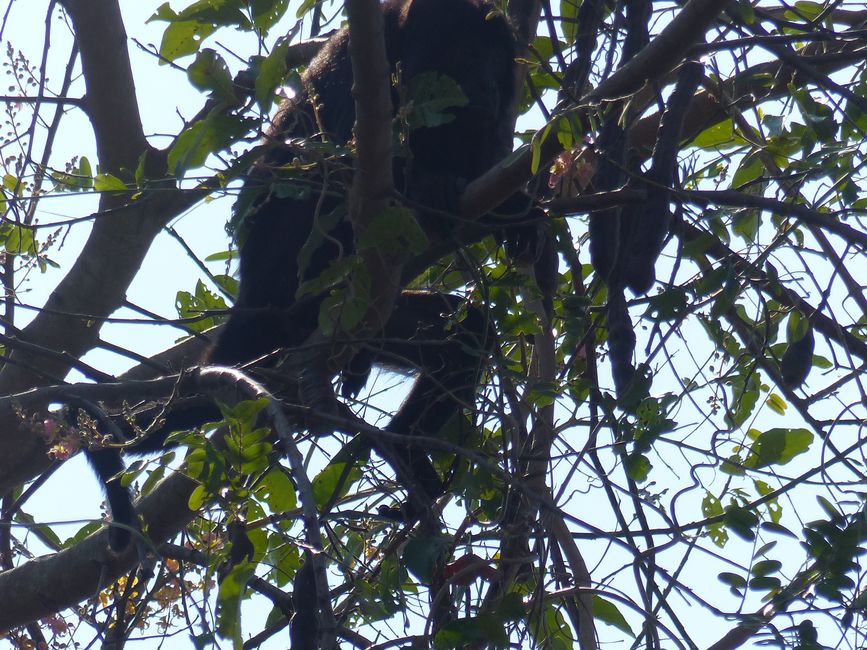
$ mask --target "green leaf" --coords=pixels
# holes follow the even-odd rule
[[[564,152],[570,152],[575,146],[575,142],[581,138],[583,133],[583,127],[574,113],[569,112],[556,121],[556,136],[563,148]],[[553,84],[556,89],[556,84]]]
[[[567,622],[561,608],[549,605],[544,608],[544,618],[541,623],[537,623],[534,617],[529,620],[529,626],[532,631],[533,637],[537,644],[535,647],[544,648],[548,650],[573,650],[576,646],[571,629]]]
[[[815,435],[806,428],[775,428],[759,434],[750,446],[750,452],[743,464],[748,467],[758,469],[774,465],[784,465],[790,461],[796,456],[806,452],[812,443]]]
[[[842,515],[834,505],[834,504],[824,497],[820,495],[817,495],[817,500],[822,508],[830,519],[832,521],[839,521],[842,519]]]
[[[223,114],[215,110],[203,119],[190,125],[177,137],[168,154],[168,172],[180,178],[187,170],[202,166],[209,155],[224,150],[247,133],[255,123],[253,120]]]
[[[748,144],[742,138],[736,135],[732,119],[728,119],[721,122],[717,123],[701,132],[692,142],[691,145],[705,150],[716,152],[721,149],[732,148]]]
[[[35,229],[18,224],[10,224],[6,233],[6,238],[4,244],[6,252],[16,255],[36,255],[37,251],[35,236]]]
[[[50,526],[39,524],[33,516],[26,512],[19,509],[14,513],[14,521],[25,526],[29,529],[34,529],[44,536],[51,547],[56,549],[64,546],[64,544]],[[92,522],[100,525],[102,522]]]
[[[748,242],[752,242],[756,241],[761,221],[760,220],[761,213],[758,209],[748,208],[743,208],[734,212],[732,223],[732,231]]]
[[[126,191],[129,189],[125,183],[114,175],[106,173],[99,173],[94,178],[94,189],[101,192],[110,191]]]
[[[317,507],[321,509],[334,499],[339,499],[346,495],[351,485],[363,477],[361,470],[354,465],[343,462],[330,463],[315,476],[312,482],[314,496]]]
[[[692,286],[693,291],[697,297],[705,297],[717,292],[724,287],[725,284],[730,278],[731,269],[720,265],[703,274],[696,280]]]
[[[276,90],[286,77],[287,70],[286,61],[286,55],[288,51],[289,39],[281,37],[271,51],[261,62],[257,71],[255,82],[255,98],[260,109],[264,114],[270,111],[276,97]]]
[[[188,507],[193,511],[197,511],[203,506],[208,496],[208,492],[204,485],[198,485],[191,494],[188,500]]]
[[[740,285],[736,278],[730,278],[726,283],[723,289],[714,298],[710,314],[712,318],[717,319],[726,314],[731,309],[735,302],[741,291]]]
[[[280,513],[294,510],[297,506],[297,500],[295,486],[286,473],[278,467],[274,467],[263,476],[256,488],[256,493],[268,506],[272,513]]]
[[[296,18],[300,19],[308,13],[318,4],[319,4],[320,0],[302,0],[302,1],[296,11]]]
[[[23,181],[17,177],[8,173],[2,174],[2,184],[3,188],[9,191],[13,195],[20,195],[21,188],[23,184]]]
[[[592,604],[594,618],[614,627],[629,635],[634,638],[635,635],[628,623],[615,604],[597,595],[593,595]]]
[[[788,405],[784,398],[775,392],[770,394],[766,403],[774,412],[780,415],[785,415]]]
[[[166,465],[160,464],[150,471],[149,471],[145,480],[141,487],[142,494],[149,494],[153,489],[162,479],[166,473]],[[173,459],[175,455],[173,452],[163,456],[160,463],[170,463]]]
[[[173,62],[180,58],[196,53],[206,38],[216,31],[216,25],[195,21],[182,21],[170,24],[164,31],[159,50],[160,55],[163,60],[159,63]]]
[[[542,129],[536,132],[533,137],[530,144],[531,148],[531,171],[534,175],[538,172],[541,161],[541,147],[547,138],[554,124],[553,122],[548,122]]]
[[[224,59],[213,49],[207,48],[199,52],[194,61],[187,69],[187,76],[193,86],[201,91],[210,91],[213,97],[221,101],[231,104],[236,101],[234,87],[231,73]]]
[[[701,507],[703,515],[707,518],[715,518],[725,513],[719,499],[708,491],[702,501]],[[724,547],[728,540],[728,535],[723,522],[719,522],[708,525],[707,530],[712,542],[720,548]]]
[[[77,174],[85,178],[92,178],[93,174],[91,166],[89,160],[86,156],[82,156],[77,170]]]
[[[684,315],[688,307],[686,290],[681,288],[676,287],[664,291],[649,298],[648,302],[648,306],[646,314],[655,321],[659,322],[677,320],[681,319]]]
[[[704,517],[709,518],[716,517],[723,514],[723,508],[719,499],[714,495],[707,491],[702,501],[701,508]]]
[[[796,310],[791,312],[787,324],[787,342],[791,344],[803,339],[809,332],[811,327],[810,320],[799,311]]]
[[[158,21],[170,22],[197,21],[209,23],[219,26],[228,26],[233,25],[240,26],[249,25],[249,22],[238,7],[238,0],[197,0],[179,12],[175,12],[167,2],[160,6],[147,22]]]
[[[779,572],[782,567],[782,563],[776,560],[764,560],[754,564],[749,572],[754,576],[759,577],[769,576],[768,575]]]
[[[103,527],[104,523],[101,521],[95,521],[87,524],[77,531],[74,535],[63,542],[63,548],[69,548],[77,544],[87,537],[95,533]]]
[[[775,139],[783,134],[783,128],[785,121],[783,117],[778,115],[769,115],[767,114],[762,116],[761,120],[766,132]]]
[[[50,176],[57,191],[75,191],[91,189],[94,184],[91,165],[87,157],[82,156],[76,164],[70,165],[68,173],[59,171],[51,172]],[[13,176],[5,174],[3,183],[4,187],[16,196],[20,196],[25,184]]]
[[[798,535],[779,523],[766,521],[761,524],[762,529],[794,539],[798,539]]]
[[[758,577],[750,579],[749,583],[749,587],[751,590],[764,591],[770,591],[775,592],[779,590],[781,586],[780,578],[765,576],[763,577]]]
[[[733,476],[742,476],[746,474],[742,466],[743,464],[743,460],[739,454],[731,454],[720,466],[720,471]]]
[[[725,523],[730,530],[743,539],[750,541],[755,539],[755,529],[758,525],[759,521],[755,513],[745,508],[738,506],[731,506],[726,508],[725,517]]]
[[[319,317],[320,328],[325,336],[331,336],[338,332],[350,332],[361,323],[370,305],[370,298],[362,269],[353,276],[353,282],[351,286],[334,289],[328,297],[320,304]]]
[[[565,40],[568,45],[574,44],[577,36],[579,27],[578,14],[578,10],[581,3],[579,0],[560,0],[560,6],[561,24]]]
[[[217,600],[217,629],[220,636],[226,639],[231,639],[235,648],[242,648],[241,637],[241,604],[244,598],[247,583],[254,573],[256,563],[246,560],[242,560],[231,568],[229,572],[221,577]]]
[[[468,105],[468,99],[457,82],[452,78],[437,72],[425,72],[414,77],[408,84],[403,102],[406,108],[405,117],[408,128],[414,130],[424,127],[435,127],[452,122],[456,116],[447,109]]]
[[[281,19],[286,12],[289,5],[289,0],[251,0],[250,7],[254,26],[259,30],[266,33],[272,27]]]
[[[736,427],[740,426],[746,422],[753,413],[760,397],[760,387],[755,373],[749,373],[746,378],[746,385],[741,383],[743,377],[733,378],[731,383],[735,400],[733,406],[733,410],[726,412],[725,419],[731,426]]]
[[[234,420],[233,425],[238,428],[242,428],[247,432],[254,426],[259,415],[267,406],[269,402],[268,398],[264,397],[254,399],[244,400],[229,408],[224,404],[220,404],[220,409],[224,418]]]
[[[405,207],[391,206],[376,215],[372,221],[360,236],[357,244],[358,250],[366,250],[373,249],[388,255],[395,255],[408,254],[416,255],[424,251],[428,244],[428,239],[424,231],[418,223],[413,212]]]
[[[828,143],[834,142],[838,126],[832,108],[815,100],[807,89],[790,86],[793,91],[792,95],[796,100],[808,127],[812,128],[819,142]]]
[[[707,492],[701,502],[701,510],[705,517],[709,519],[712,517],[717,517],[723,513],[722,502],[709,492]],[[716,546],[722,548],[729,542],[729,536],[724,522],[718,522],[708,525],[707,532],[710,539]]]
[[[744,157],[740,163],[732,179],[731,185],[732,189],[743,189],[745,186],[762,177],[766,170],[764,162],[759,155],[754,152]]]
[[[745,588],[747,585],[747,580],[743,577],[737,574],[728,572],[722,572],[718,574],[718,579],[725,584],[732,588],[737,589]]]
[[[231,250],[223,250],[209,255],[204,258],[204,262],[225,261],[230,261],[236,259],[238,255],[237,251],[229,249]]]
[[[224,486],[226,475],[226,464],[222,455],[211,445],[192,449],[187,456],[186,461],[187,471],[191,478],[199,481],[201,485],[190,499],[191,507],[197,504],[199,508],[212,495],[217,493]]]
[[[755,9],[752,4],[752,3],[747,0],[740,0],[737,5],[744,23],[750,25],[754,24],[756,18]]]
[[[634,453],[624,457],[624,465],[628,475],[638,483],[642,483],[646,481],[652,466],[648,458],[644,454]]]
[[[204,316],[207,311],[223,311],[227,309],[227,305],[223,297],[212,292],[203,281],[198,279],[194,293],[180,291],[176,294],[175,305],[180,318],[188,319],[199,318],[186,324],[189,328],[199,332],[204,331],[216,325],[225,318],[221,316]]]
[[[782,517],[783,508],[780,504],[778,497],[773,497],[764,504],[771,518],[772,523],[778,523]],[[769,484],[762,480],[754,479],[753,483],[756,490],[761,496],[766,496],[771,494],[774,490]]]
[[[863,79],[853,90],[855,97],[848,99],[845,106],[845,117],[842,121],[844,130],[844,137],[849,138],[860,138],[864,130],[867,129],[867,112],[862,111],[858,98],[863,98],[867,93],[867,83]]]
[[[268,455],[272,452],[273,445],[269,442],[250,442],[246,440],[246,436],[240,442],[236,436],[227,436],[227,443],[228,448],[225,453],[226,458],[236,473],[242,475],[248,475],[264,471],[269,465]],[[265,428],[258,431],[267,431]],[[231,437],[232,442],[228,442]]]
[[[449,538],[438,535],[414,536],[404,547],[402,559],[404,566],[423,584],[430,584],[436,569],[449,542]]]
[[[770,541],[762,545],[753,551],[753,557],[755,558],[765,556],[774,548],[778,545],[778,541]]]
[[[526,607],[520,594],[515,592],[509,592],[503,596],[496,610],[497,616],[506,621],[518,621],[526,618]]]
[[[717,238],[711,232],[703,232],[691,240],[686,242],[683,246],[683,253],[686,258],[702,262],[706,261],[704,256],[712,246],[717,243]],[[709,217],[709,224],[712,228],[717,220]]]

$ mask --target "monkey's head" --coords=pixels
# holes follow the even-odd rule
[[[417,130],[410,136],[410,147],[416,160],[429,169],[447,171],[470,180],[478,176],[511,151],[512,139],[511,107],[515,93],[515,73],[516,40],[507,19],[485,0],[414,0],[403,5],[398,30],[402,81],[409,83],[419,75],[432,72],[448,76],[458,84],[467,99],[466,105],[447,108],[455,118],[446,124]]]

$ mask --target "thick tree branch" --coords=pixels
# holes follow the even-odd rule
[[[786,96],[790,93],[790,86],[803,87],[809,80],[788,64],[778,61],[773,61],[750,67],[721,83],[719,88],[740,107],[754,106],[765,101]],[[810,43],[800,50],[801,59],[811,67],[827,74],[837,71],[864,59],[867,49],[861,40],[855,39],[832,44]],[[728,110],[719,104],[713,93],[703,91],[696,94],[687,112],[683,126],[683,138],[688,141],[710,126],[728,118]],[[638,120],[630,129],[629,139],[633,149],[633,154],[645,158],[650,156],[655,140],[659,119],[659,113]]]
[[[33,560],[0,575],[0,632],[64,609],[96,594],[98,590],[133,568],[139,559],[134,545],[124,554],[117,556],[109,552],[107,528],[61,552]],[[157,545],[172,538],[197,515],[188,508],[189,498],[198,483],[185,475],[183,467],[161,482],[151,493],[137,502],[136,509],[142,517],[150,542]],[[225,403],[263,397],[270,399],[265,412],[284,441],[291,440],[291,433],[278,403],[257,384],[235,370],[214,367],[204,369],[197,375],[188,378],[197,391],[215,396]],[[92,385],[70,389],[66,387],[36,389],[30,394],[0,400],[0,409],[8,411],[13,401],[33,406],[51,399],[52,391],[60,398],[64,391],[72,390],[86,397],[93,397],[106,390],[129,394],[129,387],[118,384],[111,387]],[[296,448],[289,456],[301,499],[305,520],[313,539],[319,535],[318,522],[309,481],[304,473],[303,460]],[[143,394],[153,391],[163,395],[171,378],[140,384]],[[220,445],[218,437],[212,441]]]
[[[144,135],[127,46],[127,37],[117,0],[60,0],[72,20],[77,43],[81,53],[82,69],[87,89],[85,105],[95,132],[98,156],[103,170],[116,174],[126,170],[130,173],[136,169],[139,158],[149,147]],[[118,204],[118,199],[105,195],[106,204]]]
[[[674,68],[694,44],[702,38],[707,28],[728,4],[725,0],[690,0],[673,20],[644,48],[632,59],[581,99],[575,109],[577,120],[586,125],[587,106],[604,101],[625,97],[637,91],[645,84],[660,78]],[[497,206],[532,177],[534,171],[531,163],[534,159],[532,148],[527,146],[509,165],[499,165],[471,183],[461,197],[461,213],[468,217],[475,217],[485,213]],[[539,167],[544,169],[562,148],[555,136],[556,129],[552,131],[540,146]]]
[[[355,0],[346,3],[349,22],[349,48],[353,77],[352,91],[356,116],[355,129],[357,152],[354,176],[348,203],[350,219],[357,242],[377,219],[384,215],[393,194],[392,151],[392,103],[390,85],[390,68],[385,49],[383,17],[377,0]],[[351,279],[347,291],[369,298],[367,310],[359,322],[351,326],[353,337],[361,339],[381,329],[388,319],[401,289],[401,272],[408,257],[405,252],[396,253],[377,247],[358,248],[362,260],[365,278],[357,272]],[[352,355],[352,348],[332,349],[329,338],[317,329],[305,343],[309,357],[299,358],[298,364],[302,367],[301,392],[303,400],[319,401],[328,397],[322,394],[325,380],[341,369]],[[326,359],[322,359],[322,349],[327,351]]]
[[[98,219],[81,256],[47,301],[46,311],[39,314],[22,332],[22,339],[77,356],[92,348],[99,330],[86,321],[60,317],[56,313],[65,311],[92,314],[97,317],[106,316],[119,307],[127,288],[151,243],[165,220],[166,208],[179,199],[175,197],[144,202],[129,208],[124,218]],[[85,106],[93,126],[101,170],[121,176],[131,177],[141,156],[150,149],[142,129],[127,48],[126,37],[117,0],[84,1],[66,0],[62,3],[73,20],[87,91]],[[49,375],[64,376],[69,369],[67,364],[46,362],[25,353],[15,353],[16,364],[7,364],[0,373],[0,393],[17,392],[42,381],[38,374],[27,371],[29,365]],[[126,194],[105,193],[100,196],[100,210],[116,207],[129,200]]]
[[[392,104],[390,88],[390,70],[385,48],[383,16],[377,0],[351,0],[346,3],[349,22],[349,46],[353,75],[353,93],[356,115],[355,131],[357,143],[357,157],[350,202],[350,217],[358,240],[386,210],[393,192],[392,157]],[[383,327],[392,310],[394,302],[400,290],[400,278],[403,258],[375,248],[360,250],[369,277],[376,280],[375,290],[365,323],[367,329],[378,331]]]
[[[61,314],[81,314],[108,315],[122,303],[126,290],[165,219],[193,205],[203,197],[200,193],[154,193],[147,198],[115,210],[111,219],[99,219],[81,254],[48,301],[47,309],[20,333],[20,338],[47,348],[65,352],[70,356],[58,355],[50,358],[22,350],[15,353],[15,360],[25,362],[51,376],[63,377],[70,367],[69,358],[79,357],[98,341],[99,328],[76,315],[65,316]],[[0,492],[27,480],[49,465],[42,443],[26,429],[20,429],[17,420],[0,416]],[[27,366],[7,364],[0,373],[0,394],[9,395],[49,382],[44,376],[30,371]]]

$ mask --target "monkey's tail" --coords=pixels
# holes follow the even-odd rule
[[[616,394],[620,399],[624,396],[635,374],[635,368],[632,361],[636,343],[636,338],[626,302],[623,288],[619,286],[610,286],[609,291],[607,311],[608,315],[608,340],[611,365]]]
[[[129,546],[133,534],[142,534],[130,491],[122,482],[122,473],[126,468],[121,454],[140,455],[161,452],[169,435],[174,432],[195,429],[205,423],[222,419],[222,414],[212,400],[199,401],[197,397],[195,403],[191,402],[165,413],[157,407],[123,417],[115,417],[111,419],[113,426],[107,426],[114,441],[123,447],[111,446],[99,449],[87,450],[86,455],[93,469],[103,486],[113,522],[109,532],[109,546],[116,553],[121,553]]]

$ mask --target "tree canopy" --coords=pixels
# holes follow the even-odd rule
[[[374,153],[410,126],[402,108],[393,121],[371,118],[400,84],[400,73],[376,76],[384,63],[376,0],[190,0],[147,7],[162,40],[150,45],[120,0],[9,1],[0,33],[6,43],[0,237],[0,629],[18,649],[180,636],[197,646],[287,647],[305,621],[320,647],[570,647],[733,648],[748,644],[807,649],[867,646],[862,556],[867,533],[863,427],[867,413],[867,237],[865,179],[867,9],[838,2],[497,0],[520,41],[513,155],[461,189],[459,216],[470,224],[519,190],[544,212],[535,249],[512,260],[495,238],[453,232],[449,244],[415,239],[417,255],[393,254],[394,233],[371,227],[385,210],[378,183],[390,184],[391,163]],[[378,453],[365,453],[315,404],[281,394],[269,369],[195,367],[238,292],[231,209],[281,99],[298,91],[299,76],[330,33],[349,22],[359,110],[354,142],[340,154],[366,161],[352,188],[364,201],[352,224],[367,236],[354,264],[319,287],[338,293],[362,267],[370,284],[353,323],[322,321],[311,350],[339,329],[348,337],[374,338],[402,288],[459,294],[485,314],[497,336],[474,403],[443,435],[420,441],[450,486],[436,507],[436,530],[390,516],[407,491]],[[198,394],[220,402],[224,420],[178,436],[182,447],[130,466],[122,480],[134,488],[153,567],[140,568],[137,549],[113,555],[102,520],[88,521],[70,536],[30,506],[48,489],[58,502],[69,496],[47,477],[82,447],[104,444],[106,420],[130,405]],[[413,377],[381,373],[350,406],[358,433],[379,437]],[[159,249],[168,268],[184,257],[189,269],[169,289],[140,268],[165,233],[181,246]],[[604,233],[613,240],[611,268],[662,250],[654,271],[633,281],[599,264]],[[174,226],[191,209],[210,210],[206,232],[183,235]],[[443,112],[441,94],[407,96],[394,92],[435,121]],[[179,343],[156,355],[147,340],[155,326]],[[148,104],[168,106],[177,116],[152,125],[142,115]],[[158,300],[175,302],[177,315],[158,314]],[[142,305],[129,298],[132,283],[145,287]],[[666,217],[649,236],[650,213]]]

